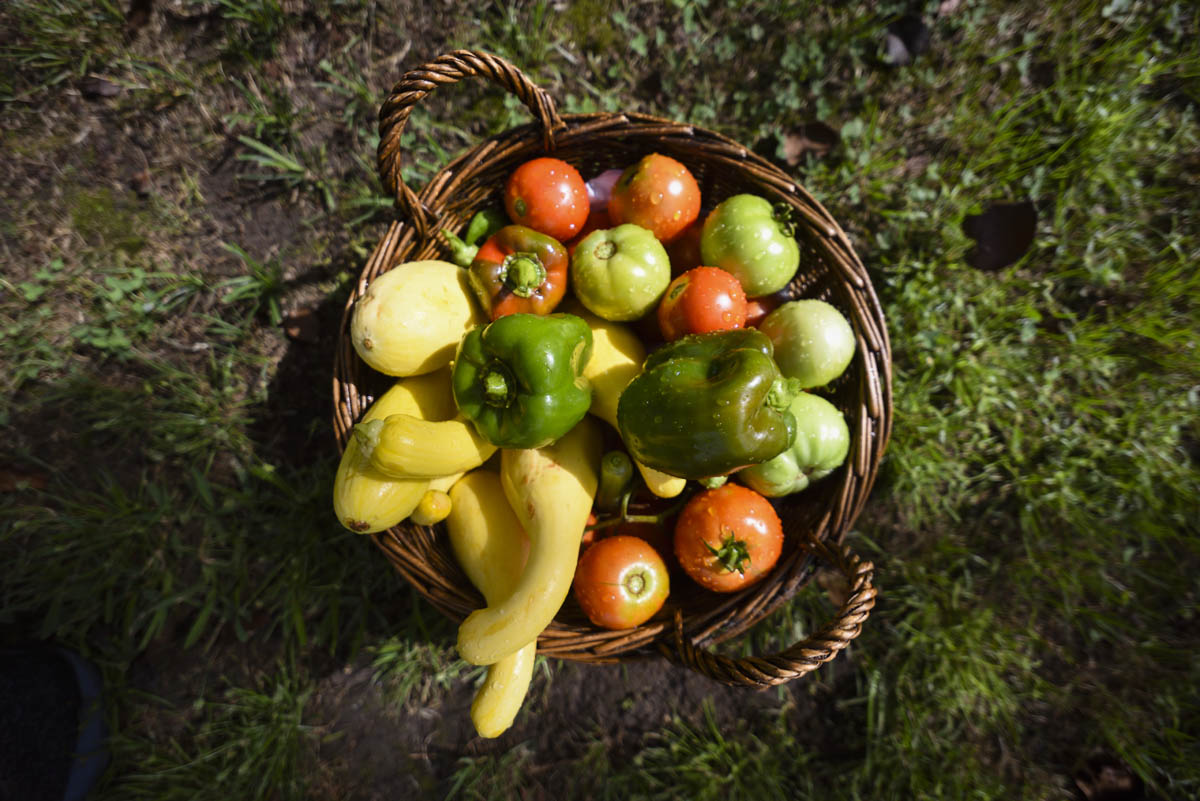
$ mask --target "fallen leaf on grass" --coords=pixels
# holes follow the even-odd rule
[[[981,214],[967,217],[962,226],[963,232],[974,241],[976,246],[966,255],[967,262],[978,270],[995,271],[1014,263],[1022,257],[1032,244],[1036,230],[1037,216],[1036,210],[1031,202],[1025,201],[1020,203],[992,204]]]
[[[817,583],[827,594],[834,606],[841,608],[846,602],[850,595],[850,585],[845,575],[838,571],[828,567],[820,567],[816,574]]]
[[[823,156],[840,143],[840,134],[823,122],[813,121],[801,125],[784,136],[782,147],[782,154],[785,161],[791,166],[799,164],[804,154],[809,153],[819,156]]]
[[[48,482],[48,477],[45,473],[34,471],[0,470],[0,492],[11,492],[31,489],[38,490],[44,489]]]
[[[1144,783],[1128,767],[1113,757],[1102,752],[1095,752],[1087,759],[1083,768],[1076,772],[1074,779],[1077,786],[1087,801],[1138,801],[1144,797]]]
[[[929,49],[931,35],[929,29],[921,18],[915,15],[907,15],[888,25],[884,41],[885,52],[884,59],[889,65],[898,66],[909,64],[913,58]]]
[[[84,97],[90,100],[97,100],[115,96],[120,93],[121,87],[117,84],[95,75],[89,75],[80,81],[79,90]]]
[[[290,339],[310,344],[317,344],[320,340],[320,323],[313,309],[301,309],[284,319],[284,329],[286,334]]]

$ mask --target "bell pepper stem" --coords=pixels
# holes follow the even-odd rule
[[[506,407],[511,397],[511,383],[506,371],[497,366],[489,368],[482,377],[485,400],[489,405],[500,407]]]
[[[469,244],[476,245],[490,237],[503,227],[509,223],[504,212],[498,209],[487,208],[475,213],[468,227],[466,239]]]
[[[513,294],[523,298],[529,298],[545,282],[547,275],[546,268],[535,253],[517,252],[506,256],[502,266],[504,277],[504,284]]]
[[[803,390],[802,383],[799,379],[780,376],[773,382],[764,403],[771,408],[781,412],[788,409],[793,399]]]

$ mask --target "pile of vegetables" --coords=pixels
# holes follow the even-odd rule
[[[784,546],[781,522],[769,500],[802,491],[844,463],[851,437],[839,409],[812,391],[841,376],[854,355],[856,337],[838,309],[818,299],[791,299],[785,291],[800,268],[800,251],[786,210],[750,193],[727,197],[703,215],[699,186],[689,170],[675,159],[656,153],[586,181],[574,167],[556,158],[537,158],[518,166],[505,185],[504,206],[478,212],[462,236],[445,230],[447,259],[405,263],[373,280],[352,311],[350,332],[355,350],[370,367],[397,379],[356,425],[335,477],[334,509],[343,525],[356,532],[378,532],[408,519],[423,526],[444,522],[451,550],[486,602],[460,625],[457,649],[463,660],[490,667],[470,713],[480,735],[494,738],[511,725],[529,685],[536,642],[571,592],[594,625],[612,629],[636,628],[661,612],[674,576],[714,592],[737,592],[765,578]]]

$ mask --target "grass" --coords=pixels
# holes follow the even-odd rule
[[[408,743],[415,785],[428,797],[798,798],[1075,798],[1071,774],[1096,748],[1123,761],[1157,798],[1200,796],[1200,668],[1197,641],[1200,278],[1199,16],[1186,2],[1053,2],[1044,8],[987,2],[921,5],[932,47],[903,68],[883,62],[882,33],[910,4],[734,4],[496,3],[441,24],[441,10],[390,2],[190,2],[128,39],[116,4],[21,0],[0,12],[0,100],[8,196],[0,202],[0,317],[5,465],[16,489],[0,492],[0,635],[50,637],[88,653],[104,670],[115,739],[101,798],[370,797],[364,764],[321,757],[347,733],[327,722],[332,681],[346,665],[365,668],[390,714],[374,736]],[[712,127],[776,159],[800,124],[820,120],[841,134],[836,148],[789,167],[846,227],[869,270],[889,321],[895,367],[895,432],[870,506],[849,541],[876,564],[882,599],[853,648],[816,674],[763,697],[770,711],[743,718],[715,688],[697,705],[664,696],[667,719],[602,725],[599,709],[574,722],[553,714],[577,676],[548,661],[513,735],[467,746],[461,703],[482,674],[453,658],[453,629],[357,537],[339,529],[326,508],[335,463],[325,381],[344,294],[391,214],[374,175],[375,110],[403,70],[456,46],[485,49],[513,60],[570,112],[628,108]],[[529,119],[519,101],[473,81],[437,89],[415,111],[404,134],[404,181],[418,187],[465,145]],[[1035,242],[1020,262],[992,273],[970,268],[963,222],[992,203],[1023,201],[1037,208]],[[794,642],[832,610],[815,583],[733,648],[763,652]],[[306,309],[323,321],[317,344],[287,340],[285,321]],[[121,91],[107,100],[83,100],[75,89],[88,74],[111,80]],[[156,191],[142,199],[126,188],[133,168],[150,170]],[[97,120],[80,140],[79,103]]]

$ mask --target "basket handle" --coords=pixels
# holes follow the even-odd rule
[[[775,654],[737,658],[716,654],[695,646],[683,633],[682,613],[676,613],[675,623],[674,652],[665,642],[659,647],[669,658],[726,685],[762,688],[785,683],[808,673],[831,660],[857,636],[875,603],[876,591],[872,583],[874,569],[872,563],[863,561],[847,547],[835,551],[821,541],[810,542],[806,546],[836,567],[850,582],[850,594],[832,621],[805,639]]]
[[[429,213],[416,194],[404,184],[401,172],[401,136],[413,107],[431,91],[440,85],[454,83],[463,78],[479,75],[490,79],[518,97],[534,115],[541,126],[545,150],[553,150],[555,133],[567,127],[557,112],[555,103],[549,94],[531,82],[527,76],[505,59],[486,53],[468,50],[457,50],[442,55],[420,67],[408,71],[392,89],[380,109],[380,141],[377,152],[380,175],[385,191],[394,196],[398,207],[414,225],[419,239],[425,239],[430,228]]]

